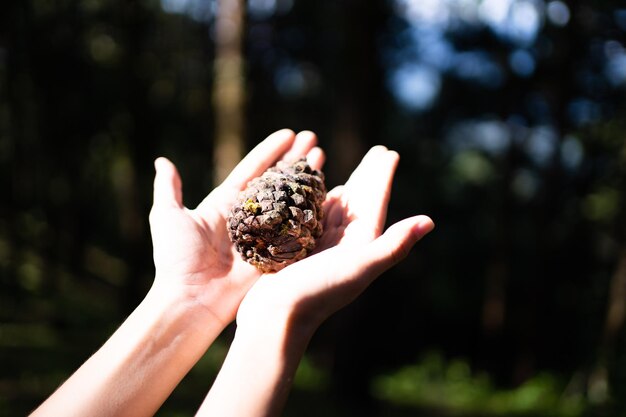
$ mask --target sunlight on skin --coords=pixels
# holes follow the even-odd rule
[[[47,400],[32,414],[38,416],[96,416],[119,415],[147,416],[155,413],[181,379],[201,357],[227,324],[233,321],[241,300],[261,274],[235,252],[226,232],[225,217],[238,193],[250,179],[260,174],[280,159],[309,154],[320,165],[324,155],[316,146],[316,136],[307,131],[297,135],[285,129],[271,135],[248,154],[225,181],[218,187],[193,211],[184,207],[181,179],[175,166],[165,158],[155,160],[154,201],[150,216],[156,272],[154,284],[143,301],[103,346],[90,358]]]
[[[237,312],[237,332],[226,359],[214,384],[198,412],[202,416],[272,416],[279,415],[289,392],[297,367],[311,337],[325,319],[352,301],[382,273],[403,259],[416,242],[433,229],[434,225],[431,219],[425,216],[416,216],[398,222],[382,233],[387,211],[392,181],[399,159],[398,154],[382,146],[376,146],[370,150],[345,184],[329,191],[324,207],[326,213],[324,224],[325,230],[318,247],[310,256],[275,273],[263,275],[248,291]],[[239,392],[246,392],[246,401],[239,401]]]
[[[151,220],[154,245],[154,256],[157,269],[165,275],[173,275],[185,278],[183,283],[192,291],[193,297],[225,325],[233,320],[241,297],[260,275],[257,270],[242,259],[228,238],[226,220],[228,213],[238,194],[252,178],[260,175],[269,167],[273,165],[282,153],[281,159],[288,161],[310,154],[313,164],[320,167],[324,159],[322,151],[316,147],[317,137],[311,132],[302,132],[295,136],[290,130],[283,130],[273,134],[243,159],[222,184],[207,196],[194,211],[184,208],[182,200],[182,182],[174,165],[163,157],[156,161],[157,174],[155,180],[155,205],[151,213]]]
[[[324,233],[312,255],[276,273],[261,277],[260,287],[267,286],[274,287],[269,292],[281,294],[292,291],[283,302],[292,304],[288,308],[294,308],[304,298],[324,298],[323,306],[314,313],[320,317],[312,326],[317,326],[328,316],[351,301],[377,277],[384,269],[377,268],[376,259],[380,256],[390,256],[394,264],[402,259],[415,242],[411,242],[408,248],[399,246],[396,253],[369,253],[373,242],[381,237],[386,217],[393,177],[399,161],[399,154],[382,146],[375,146],[365,156],[345,185],[336,187],[329,192],[325,204]],[[413,228],[419,238],[430,231],[434,225],[427,216],[416,216],[393,226]],[[332,288],[338,289],[337,295],[326,291]],[[274,297],[272,304],[280,303],[280,297]],[[255,286],[245,299],[258,290]],[[398,243],[392,243],[387,249],[397,247]],[[241,311],[238,315],[238,320],[243,317]],[[346,291],[340,289],[345,287]]]
[[[418,216],[396,223],[382,235],[393,174],[398,162],[398,154],[381,146],[373,147],[344,186],[332,190],[325,205],[328,213],[325,223],[327,232],[315,254],[274,274],[263,275],[237,254],[227,234],[226,217],[239,192],[254,178],[281,159],[292,160],[306,155],[314,169],[320,169],[325,159],[323,151],[316,147],[317,137],[310,131],[296,135],[290,130],[282,130],[271,135],[248,154],[224,181],[192,211],[183,204],[182,181],[174,164],[162,157],[155,160],[154,201],[150,216],[156,272],[154,284],[142,302],[103,346],[90,358],[47,400],[31,415],[40,416],[124,415],[145,416],[154,414],[176,386],[236,315],[238,324],[237,337],[230,350],[217,382],[203,409],[218,410],[211,415],[274,415],[279,411],[291,385],[295,371],[310,337],[322,321],[355,298],[381,273],[405,257],[412,246],[435,226],[428,217]],[[238,398],[242,379],[251,384],[245,405]],[[282,354],[285,343],[290,341],[290,350]],[[261,378],[249,379],[255,373]]]

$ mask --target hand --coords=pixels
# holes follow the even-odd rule
[[[315,146],[316,138],[311,132],[303,132],[296,136],[289,129],[274,133],[255,148],[235,169],[229,177],[193,211],[183,207],[181,179],[174,165],[163,157],[155,161],[154,203],[150,216],[156,274],[154,285],[141,303],[97,352],[93,355],[36,410],[33,415],[102,416],[121,415],[146,416],[153,415],[183,377],[199,359],[227,324],[234,319],[235,312],[245,293],[260,275],[253,267],[244,262],[234,250],[226,233],[225,218],[230,207],[239,192],[251,178],[260,174],[280,157],[289,160],[305,155],[321,164],[323,153]]]
[[[237,316],[237,332],[218,377],[198,412],[198,416],[270,416],[279,415],[289,392],[299,362],[314,331],[330,315],[354,299],[380,274],[405,257],[411,247],[435,226],[427,216],[416,216],[396,223],[381,235],[385,220],[393,176],[399,159],[398,154],[378,145],[369,152],[344,186],[333,189],[328,195],[324,206],[326,214],[324,222],[325,230],[314,253],[274,274],[264,275],[253,285],[241,303]],[[239,399],[241,391],[246,393],[246,401]]]
[[[238,326],[272,326],[284,319],[288,321],[285,325],[302,327],[309,335],[330,315],[353,300],[380,274],[404,258],[415,243],[433,229],[434,225],[431,219],[425,216],[415,216],[394,224],[382,235],[394,172],[399,160],[398,154],[378,145],[370,150],[344,186],[340,186],[329,192],[325,204],[324,232],[314,253],[303,260],[289,266],[275,274],[263,275],[250,290],[241,304],[237,317]]]
[[[183,204],[181,179],[174,165],[164,157],[155,160],[154,203],[150,215],[156,273],[155,285],[170,291],[181,292],[185,298],[206,311],[225,326],[235,318],[235,313],[243,296],[260,275],[257,269],[242,260],[229,239],[226,226],[226,217],[239,192],[244,188],[249,180],[259,175],[279,159],[292,160],[305,155],[320,166],[323,160],[323,153],[316,145],[316,136],[310,132],[302,132],[296,136],[289,130],[281,130],[271,135],[248,154],[237,166],[223,183],[211,192],[195,210],[188,210]]]

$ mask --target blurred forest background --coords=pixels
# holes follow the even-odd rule
[[[318,0],[24,0],[5,2],[0,13],[0,408],[2,416],[24,415],[44,399],[104,341],[142,299],[153,279],[149,225],[154,158],[165,154],[177,164],[183,177],[186,206],[195,207],[239,157],[271,132],[284,127],[316,130],[329,157],[326,169],[329,186],[342,184],[370,145],[383,144],[402,154],[391,202],[390,222],[415,213],[431,214],[438,226],[402,264],[383,276],[360,299],[320,328],[300,368],[284,416],[626,416],[626,102],[626,5],[620,0]],[[159,416],[189,416],[196,410],[221,364],[233,332],[229,328],[162,407]]]

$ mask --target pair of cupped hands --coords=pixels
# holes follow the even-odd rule
[[[221,369],[197,415],[242,416],[278,416],[286,399],[301,356],[317,327],[330,315],[354,299],[380,274],[404,258],[412,246],[433,228],[433,222],[426,216],[409,217],[383,231],[393,176],[399,159],[398,154],[379,145],[371,149],[345,184],[330,191],[324,204],[324,232],[312,254],[276,273],[263,274],[242,259],[229,240],[226,224],[228,212],[247,183],[280,160],[292,161],[305,155],[313,169],[321,169],[325,157],[313,133],[281,130],[266,138],[244,158],[222,184],[217,187],[192,211],[183,205],[182,181],[174,165],[163,157],[155,161],[154,201],[150,216],[156,274],[154,284],[146,297],[105,343],[32,414],[38,416],[126,416],[153,415],[184,376],[200,358],[224,328],[236,318],[237,330]]]
[[[260,175],[279,160],[292,161],[305,156],[313,169],[321,169],[325,159],[325,153],[318,147],[315,134],[308,131],[298,133],[285,129],[274,133],[255,147],[236,167],[220,186],[216,187],[193,211],[183,205],[182,181],[175,166],[168,159],[160,158],[155,161],[154,200],[150,216],[156,272],[155,286],[181,295],[203,313],[206,320],[217,320],[223,327],[236,319],[239,326],[265,326],[278,322],[287,322],[305,331],[313,331],[329,316],[353,300],[380,274],[404,258],[415,243],[434,228],[431,218],[424,216],[410,217],[392,225],[383,233],[393,177],[399,160],[398,154],[382,146],[372,147],[345,184],[330,190],[324,203],[323,233],[314,252],[306,258],[275,273],[263,274],[243,260],[230,241],[227,233],[226,218],[239,193],[251,179]]]

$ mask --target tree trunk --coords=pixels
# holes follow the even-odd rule
[[[223,180],[239,161],[244,152],[244,105],[245,99],[242,46],[245,8],[242,0],[219,0],[218,5],[218,11],[215,23],[215,41],[216,45],[214,67],[213,107],[215,112],[216,126],[214,145],[214,169],[213,174],[214,184],[218,184]]]

